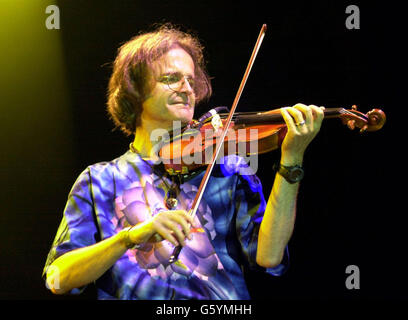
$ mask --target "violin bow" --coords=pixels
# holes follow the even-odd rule
[[[231,108],[227,119],[220,136],[220,142],[216,147],[216,149],[212,156],[211,162],[208,165],[195,197],[192,203],[191,208],[188,213],[188,214],[194,218],[197,212],[199,204],[201,200],[206,187],[218,156],[222,147],[224,141],[240,98],[259,50],[266,32],[267,26],[266,24],[263,24],[254,47],[250,58],[236,95]],[[169,260],[169,263],[172,263],[176,261],[180,252],[181,252],[182,246],[175,247],[172,255]]]

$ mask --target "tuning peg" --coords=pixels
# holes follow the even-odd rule
[[[364,133],[368,128],[368,125],[367,124],[365,125],[360,129],[360,133]]]
[[[357,110],[357,106],[356,105],[352,105],[351,109],[353,110]]]
[[[349,120],[348,122],[347,120],[347,125],[350,130],[354,130],[355,128],[355,120]]]

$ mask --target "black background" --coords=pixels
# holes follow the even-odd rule
[[[130,139],[115,131],[105,111],[106,89],[111,70],[109,63],[113,61],[118,47],[142,30],[150,30],[153,23],[172,22],[196,33],[204,43],[208,70],[213,79],[214,94],[210,101],[197,109],[197,116],[211,107],[222,105],[231,105],[262,23],[268,24],[268,30],[238,107],[239,111],[269,110],[301,102],[320,106],[349,108],[355,103],[363,113],[379,107],[387,114],[387,123],[382,130],[361,135],[356,131],[350,131],[337,120],[327,120],[306,153],[304,164],[306,174],[300,189],[295,231],[289,244],[291,265],[289,271],[281,278],[272,278],[263,274],[249,273],[246,278],[253,299],[407,299],[406,286],[405,235],[406,211],[403,207],[404,197],[397,193],[404,190],[405,137],[397,133],[396,118],[403,118],[404,101],[399,99],[403,86],[398,77],[402,70],[402,28],[398,15],[402,15],[400,8],[389,2],[307,1],[303,2],[213,1],[162,1],[89,0],[85,1],[58,1],[61,17],[61,33],[68,80],[73,132],[71,139],[74,158],[61,170],[46,168],[38,161],[33,163],[26,182],[14,171],[6,169],[15,166],[15,157],[9,157],[9,165],[2,170],[6,180],[1,189],[4,199],[1,216],[2,231],[0,299],[94,299],[92,287],[79,297],[55,297],[46,290],[41,275],[47,254],[60,221],[67,194],[78,175],[87,165],[117,157],[127,150]],[[273,181],[271,163],[279,154],[260,155],[259,176],[268,195]],[[347,30],[345,8],[351,4],[359,5],[361,21],[360,30]],[[357,265],[360,270],[360,290],[348,290],[345,285],[347,265]],[[28,156],[48,158],[40,148]],[[10,131],[8,137],[12,143],[16,140]],[[52,149],[62,145],[50,145]]]

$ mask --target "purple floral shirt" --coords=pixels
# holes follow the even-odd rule
[[[176,262],[169,263],[170,256],[173,252],[174,246],[166,240],[155,244],[147,243],[136,249],[130,249],[101,277],[96,282],[99,299],[206,299],[211,300],[250,299],[242,271],[242,266],[257,268],[255,261],[258,231],[265,207],[265,202],[260,181],[255,175],[238,175],[239,168],[246,165],[240,157],[230,156],[225,158],[225,164],[216,165],[196,214],[195,221],[196,228],[192,230],[192,240],[187,240]],[[170,181],[153,173],[150,165],[136,154],[130,151],[113,161],[94,164],[81,173],[70,192],[61,223],[48,256],[44,271],[55,259],[68,251],[90,245],[114,235],[124,228],[146,220],[163,210],[167,210],[164,204],[164,200]],[[193,200],[203,175],[201,173],[181,184],[176,209],[188,209]],[[288,255],[286,254],[283,262],[279,267],[265,270],[273,275],[281,275],[287,266]],[[80,293],[83,288],[73,289],[72,293]]]

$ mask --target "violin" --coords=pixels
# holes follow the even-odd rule
[[[159,151],[159,156],[163,162],[166,170],[170,175],[186,175],[210,163],[211,157],[220,141],[221,133],[226,124],[227,113],[217,113],[217,109],[228,109],[224,107],[218,107],[207,113],[208,117],[201,117],[198,121],[194,121],[184,128],[180,134],[172,134],[170,139],[163,141]],[[262,112],[239,112],[235,113],[229,126],[223,144],[223,155],[237,154],[248,155],[263,154],[279,148],[287,132],[287,128],[279,109]],[[337,108],[325,108],[324,113],[324,119],[340,118],[347,127],[352,130],[359,127],[360,133],[380,130],[386,122],[386,115],[381,109],[374,109],[365,114],[357,110],[354,104],[351,109]]]

